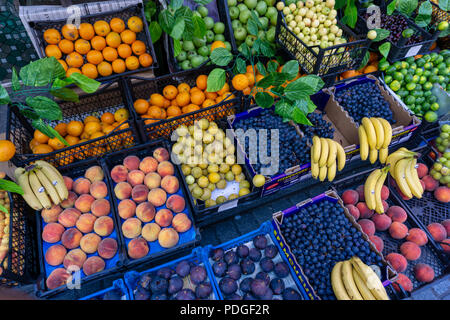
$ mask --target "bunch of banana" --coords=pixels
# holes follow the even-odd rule
[[[360,155],[362,160],[366,160],[368,156],[372,164],[376,162],[378,157],[380,161],[383,165],[386,161],[388,154],[388,147],[392,139],[392,129],[390,123],[386,120],[382,118],[376,118],[374,117],[370,118],[364,117],[361,122],[361,124],[358,129],[358,132],[360,144]]]
[[[405,197],[410,199],[414,196],[420,199],[422,197],[424,190],[419,179],[417,171],[417,158],[418,154],[414,152],[402,147],[393,153],[389,155],[387,159],[387,163],[390,164],[390,173],[396,182],[398,187]]]
[[[337,262],[331,271],[331,281],[333,290],[335,295],[338,300],[390,300],[380,279],[374,271],[370,267],[363,263],[359,257],[354,256],[349,260]]]
[[[314,136],[313,139],[313,145],[311,148],[311,169],[312,177],[316,179],[319,178],[320,181],[324,181],[326,176],[330,182],[335,178],[337,168],[340,172],[344,168],[345,164],[346,158],[345,152],[342,146],[337,142],[331,139],[321,138]]]
[[[26,168],[17,168],[15,171],[15,177],[18,183],[22,188],[24,192],[23,197],[30,207],[36,210],[40,210],[44,208],[49,209],[53,205],[59,204],[68,197],[68,191],[62,176],[57,169],[47,162],[43,161],[36,161],[34,164]]]
[[[384,207],[382,201],[381,195],[381,191],[387,176],[388,172],[390,168],[390,164],[382,169],[377,169],[372,172],[368,177],[364,185],[364,193],[365,199],[367,206],[370,210],[374,210],[380,214],[384,213]]]

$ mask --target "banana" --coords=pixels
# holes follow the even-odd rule
[[[47,162],[40,160],[39,160],[35,163],[40,166],[41,166],[41,171],[45,174],[57,191],[59,196],[61,200],[66,200],[68,197],[68,191],[66,185],[65,185],[63,177],[59,171],[53,166]]]
[[[28,176],[30,185],[36,197],[44,208],[49,209],[52,205],[50,200],[45,191],[45,189],[40,183],[35,173],[32,170],[28,172]]]
[[[359,291],[365,300],[377,300],[373,295],[370,290],[366,285],[359,275],[355,269],[352,270],[353,274],[353,277],[356,285]]]
[[[388,148],[381,148],[379,151],[379,159],[380,163],[385,164],[386,162],[386,160],[388,156]]]
[[[328,148],[329,152],[328,151],[327,166],[329,167],[336,164],[337,152],[337,148],[335,142],[331,139],[326,139],[326,140],[328,144]]]
[[[333,181],[336,175],[336,162],[332,162],[334,163],[329,167],[328,168],[328,174],[327,172],[328,181]]]
[[[320,181],[324,181],[327,175],[328,169],[328,167],[326,166],[321,166],[323,167],[319,167],[319,179]]]
[[[35,210],[41,210],[44,208],[43,207],[31,188],[28,177],[28,174],[24,168],[17,168],[15,171],[15,175],[18,185],[23,189],[24,193],[22,196],[29,206]]]
[[[351,300],[363,300],[363,298],[357,288],[353,278],[352,270],[352,266],[351,261],[347,260],[343,262],[343,264],[341,268],[341,274],[344,286]]]
[[[364,128],[366,132],[368,140],[369,146],[371,149],[375,149],[375,148],[377,144],[377,138],[376,134],[375,129],[371,121],[366,117],[364,117],[361,121],[362,125]]]
[[[346,159],[346,155],[344,149],[339,142],[335,142],[337,151],[337,155],[338,169],[340,171],[345,167]]]
[[[326,165],[327,163],[328,158],[329,150],[328,142],[324,138],[320,138],[321,148],[321,153],[320,158],[318,162],[319,163],[319,167],[322,167]]]
[[[317,162],[312,162],[311,165],[311,173],[313,178],[316,179],[319,175],[319,166]]]
[[[416,153],[408,150],[404,148],[401,148],[387,156],[386,163],[386,164],[390,165],[390,171],[392,176],[394,177],[394,173],[393,172],[398,161],[404,158],[410,158],[416,155]]]
[[[424,190],[421,183],[420,182],[420,178],[418,177],[417,168],[417,159],[415,158],[413,158],[410,163],[410,168],[412,177],[416,184],[421,195],[423,195]]]
[[[342,280],[341,274],[341,270],[343,263],[344,262],[340,261],[335,264],[332,270],[331,275],[331,282],[333,291],[335,295],[338,300],[351,300],[346,291]]]
[[[383,203],[381,197],[381,191],[387,176],[387,172],[389,169],[389,167],[386,167],[381,170],[381,174],[378,179],[375,186],[375,211],[380,214],[384,213],[384,208]]]
[[[376,118],[379,120],[383,127],[384,131],[384,141],[382,145],[382,148],[388,148],[389,144],[390,145],[392,138],[392,128],[389,122],[383,118]]]
[[[363,161],[367,159],[369,150],[368,141],[367,135],[363,126],[359,126],[358,128],[358,132],[360,145],[360,152],[361,160],[363,160]]]
[[[377,161],[378,155],[378,151],[377,149],[373,149],[371,148],[369,152],[369,160],[371,164],[373,164]]]
[[[321,144],[320,139],[318,136],[314,136],[313,139],[313,145],[311,149],[311,154],[312,162],[314,162],[318,163],[320,158],[321,152]]]
[[[376,148],[377,150],[381,148],[384,142],[384,128],[380,121],[376,118],[372,117],[373,118],[369,118],[375,130],[376,134]]]
[[[406,180],[406,170],[408,166],[409,168],[409,158],[405,158],[400,160],[395,164],[394,173],[394,177],[397,184],[400,190],[406,197],[410,199],[413,196],[409,186]]]
[[[408,159],[408,162],[406,166],[405,173],[405,178],[410,190],[413,195],[419,199],[422,197],[423,190],[421,184],[419,179],[418,181],[418,175],[417,177],[417,181],[413,175],[413,171],[417,173],[417,169],[416,171],[415,165],[417,161],[415,158],[411,158],[413,159]]]
[[[350,259],[351,263],[359,275],[371,292],[374,297],[378,300],[390,300],[383,285],[380,279],[376,274],[369,266],[362,262],[360,258],[355,256]]]
[[[364,194],[367,207],[371,210],[374,210],[376,207],[375,190],[376,184],[378,180],[381,175],[381,171],[380,169],[376,169],[369,175],[365,182],[364,187]]]
[[[37,167],[34,171],[38,179],[41,184],[45,189],[46,193],[49,195],[53,203],[53,204],[57,205],[62,201],[60,198],[56,189],[48,178],[40,169],[40,167]]]

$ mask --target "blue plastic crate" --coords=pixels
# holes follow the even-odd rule
[[[80,300],[103,300],[103,296],[108,292],[109,292],[113,290],[119,290],[122,294],[120,301],[121,300],[131,300],[130,298],[130,294],[125,284],[123,279],[118,279],[114,281],[112,286],[95,293],[79,299]]]

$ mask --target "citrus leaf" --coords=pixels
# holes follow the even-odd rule
[[[183,18],[177,18],[177,19],[174,25],[170,34],[170,36],[174,39],[180,40],[185,30],[185,22]]]
[[[357,8],[355,4],[355,0],[347,0],[347,5],[344,11],[345,23],[351,27],[352,28],[354,28],[356,24],[357,20]]]
[[[257,85],[255,86],[260,87],[265,89],[273,85],[274,82],[273,73],[270,74],[266,76],[255,84]]]
[[[7,91],[4,87],[0,85],[0,104],[7,104],[11,102],[9,95]]]
[[[291,120],[292,120],[297,123],[300,124],[311,126],[313,126],[313,125],[307,117],[305,113],[302,112],[299,108],[295,107],[294,107],[290,116]]]
[[[2,190],[10,192],[17,193],[21,195],[25,194],[24,193],[23,189],[18,185],[14,182],[4,179],[0,179],[0,190]]]
[[[42,119],[32,120],[32,126],[36,129],[40,131],[44,134],[48,136],[50,138],[54,138],[55,136],[52,131],[51,132],[48,128],[48,125],[44,123]]]
[[[447,12],[450,11],[450,1],[448,0],[440,0],[439,3],[439,8],[442,10]]]
[[[174,10],[176,10],[181,7],[183,6],[183,4],[184,0],[171,0],[169,6],[171,8]]]
[[[77,102],[79,102],[79,98],[78,94],[73,91],[72,89],[66,88],[51,88],[50,91],[51,94],[56,97],[66,101]]]
[[[53,121],[56,120],[62,120],[62,112],[58,104],[54,101],[46,97],[42,96],[37,96],[33,97],[27,97],[26,100],[27,105],[33,109],[41,118]]]
[[[207,30],[206,29],[206,25],[203,19],[197,16],[193,16],[193,20],[194,36],[198,38],[203,38],[205,35]]]
[[[255,96],[255,101],[258,106],[265,108],[269,108],[273,105],[274,101],[274,99],[272,96],[265,92],[257,92]]]
[[[58,131],[57,131],[53,128],[51,126],[47,125],[47,129],[51,132],[52,132],[54,136],[66,146],[70,146],[68,142],[60,135]]]
[[[216,92],[223,88],[225,84],[226,80],[226,74],[224,69],[218,68],[216,68],[212,70],[208,76],[207,83],[207,92]]]
[[[392,14],[395,10],[397,5],[397,1],[399,0],[394,0],[392,1],[391,1],[387,7],[387,13],[388,15],[392,15]]]
[[[240,57],[236,59],[236,67],[237,73],[244,74],[242,73],[246,73],[246,64],[244,60]]]
[[[149,25],[149,30],[152,42],[154,43],[158,41],[160,38],[162,34],[162,30],[158,22],[156,21],[151,21]]]
[[[44,86],[48,85],[58,78],[63,79],[66,74],[64,69],[57,59],[53,57],[47,57],[32,62],[22,68],[19,73],[20,78],[25,86]]]
[[[176,57],[181,53],[182,49],[180,40],[176,39],[173,39],[174,49],[174,56]]]
[[[257,70],[258,70],[260,74],[261,72],[261,75],[265,76],[267,75],[267,71],[264,65],[261,61],[258,61],[256,65]]]
[[[391,46],[391,44],[390,42],[386,42],[380,46],[379,47],[379,52],[386,58],[388,57]]]
[[[94,93],[99,87],[101,83],[84,75],[80,73],[73,73],[67,78],[73,80],[73,84],[74,83],[82,90],[87,93]]]
[[[367,64],[370,58],[370,54],[369,51],[367,51],[358,69],[359,70],[365,67]]]
[[[414,12],[418,5],[418,0],[398,0],[398,11],[408,16],[410,16],[412,12]]]
[[[159,24],[163,31],[167,33],[169,35],[175,22],[175,17],[168,11],[170,10],[163,10],[158,14],[158,18]]]
[[[371,41],[377,42],[381,41],[385,39],[390,36],[390,31],[385,29],[377,28],[379,29],[372,29],[375,30],[377,34],[376,38]]]
[[[11,78],[12,83],[12,87],[14,91],[20,90],[21,86],[15,67],[13,67],[12,70],[12,80]]]
[[[299,69],[299,64],[297,60],[290,60],[284,65],[282,69],[282,73],[284,73],[288,75],[288,80],[292,80],[293,79],[298,75]]]
[[[274,72],[278,69],[279,64],[276,62],[271,60],[271,61],[268,62],[267,66],[267,70],[269,73]]]
[[[215,64],[219,66],[226,66],[230,63],[233,58],[233,55],[226,48],[222,48],[220,47],[213,50],[210,56],[211,61]]]

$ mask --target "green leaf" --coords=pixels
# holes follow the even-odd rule
[[[24,193],[23,189],[18,185],[14,182],[4,179],[0,179],[0,190],[2,190],[10,192],[17,193],[21,195],[25,194]]]
[[[265,89],[273,85],[274,81],[273,74],[275,73],[272,73],[266,76],[255,84],[257,85],[255,86],[260,87]]]
[[[371,41],[377,42],[381,41],[385,39],[390,35],[390,31],[385,29],[377,28],[379,29],[372,29],[375,30],[377,34],[376,38]]]
[[[439,8],[442,10],[447,12],[450,11],[450,1],[448,0],[439,0]]]
[[[66,101],[77,102],[79,102],[79,98],[77,93],[75,93],[72,89],[66,88],[60,88],[54,89],[56,88],[51,88],[50,91],[51,94],[56,97]]]
[[[367,64],[370,58],[370,54],[369,51],[367,51],[358,69],[359,70],[365,67]]]
[[[347,0],[347,5],[344,11],[345,23],[351,27],[352,28],[354,28],[356,24],[357,20],[357,8],[355,4],[355,0]]]
[[[32,62],[22,68],[19,73],[20,78],[25,86],[44,86],[48,85],[53,82],[57,78],[63,79],[66,74],[64,69],[57,59],[53,57],[47,57]]]
[[[249,33],[250,34],[256,36],[258,35],[258,30],[259,32],[258,26],[255,20],[251,18],[250,18],[247,23],[247,29]]]
[[[32,120],[36,120],[40,119],[40,117],[37,113],[32,110],[28,108],[25,109],[21,108],[20,111],[24,116]]]
[[[52,132],[53,135],[66,146],[70,146],[68,142],[60,135],[58,131],[57,131],[53,128],[52,127],[47,125],[47,129],[51,132]]]
[[[159,24],[163,31],[167,33],[169,35],[175,22],[175,17],[168,11],[170,10],[163,10],[158,14],[158,18]]]
[[[244,74],[242,73],[246,73],[246,61],[239,57],[236,60],[236,67],[237,73]]]
[[[240,51],[244,57],[248,60],[250,60],[252,56],[251,51],[247,44],[244,42],[245,43],[241,44],[240,49],[241,47]]]
[[[200,5],[204,5],[208,4],[213,0],[194,0],[194,2]]]
[[[386,58],[388,57],[391,46],[391,44],[390,42],[387,42],[383,43],[383,44],[379,46],[379,52]]]
[[[259,39],[256,39],[254,43],[253,48],[258,47],[258,51],[264,56],[268,58],[273,58],[275,54],[275,52],[273,48],[269,42],[265,40],[262,40],[258,38]]]
[[[203,19],[197,16],[193,16],[193,20],[194,36],[198,38],[203,38],[205,35],[207,30],[206,29],[206,25]]]
[[[78,73],[73,73],[67,78],[73,80],[74,83],[82,90],[87,93],[94,93],[99,87],[101,83],[82,74]]]
[[[44,134],[48,136],[50,138],[54,138],[55,136],[53,132],[49,130],[49,126],[48,125],[44,123],[42,119],[32,120],[32,126],[36,129],[40,131]]]
[[[309,100],[308,98],[307,103],[308,109],[308,113],[311,113],[315,111],[317,107],[310,98]]]
[[[346,4],[346,0],[336,0],[335,3],[334,9],[338,10],[339,9],[343,8]]]
[[[429,25],[429,24],[431,21],[431,15],[424,15],[418,14],[415,19],[414,22],[419,26],[423,28],[424,28]]]
[[[267,72],[272,73],[272,72],[276,72],[276,71],[278,68],[279,64],[276,62],[271,60],[271,61],[268,62],[267,67]]]
[[[74,80],[71,78],[66,78],[64,79],[55,79],[55,81],[53,83],[51,88],[54,89],[62,88],[66,86],[74,83]]]
[[[183,6],[176,10],[176,11],[174,15],[176,21],[180,20],[180,19],[184,20],[185,24],[185,31],[183,34],[183,39],[186,40],[192,40],[192,39],[194,35],[194,29],[193,14],[191,10],[187,7]]]
[[[162,34],[162,30],[158,22],[156,21],[151,21],[149,25],[149,30],[152,42],[154,43],[158,41],[160,38]]]
[[[300,100],[309,98],[309,96],[317,92],[323,87],[324,83],[321,78],[315,75],[309,75],[298,79],[288,84],[285,89],[285,93],[286,97],[292,100]]]
[[[388,15],[392,15],[392,13],[396,10],[397,2],[399,0],[395,0],[391,1],[387,7],[387,13]]]
[[[12,70],[12,87],[14,91],[20,90],[21,86],[15,67],[13,67]]]
[[[281,99],[275,103],[275,113],[282,117],[284,119],[290,119],[291,111],[291,106],[284,100],[286,99]]]
[[[215,48],[217,49],[213,50],[210,56],[211,61],[215,64],[219,66],[226,66],[232,61],[233,57],[233,55],[225,48]]]
[[[174,39],[180,40],[185,30],[185,20],[181,18],[177,18],[175,25],[174,25],[170,34],[170,36]]]
[[[265,108],[269,108],[273,105],[274,101],[274,99],[272,96],[265,92],[257,92],[255,96],[255,101],[258,106]]]
[[[149,0],[145,2],[144,8],[144,12],[147,20],[149,21],[153,20],[151,18],[155,15],[157,10],[156,5],[156,4],[153,0]]]
[[[283,86],[279,86],[277,87],[271,88],[270,91],[274,94],[278,96],[282,96],[284,93],[284,88]]]
[[[280,73],[276,72],[270,74],[273,76],[273,80],[272,85],[276,87],[277,86],[283,85],[287,80],[288,78],[288,74],[284,73]]]
[[[295,107],[292,110],[290,117],[295,123],[300,124],[311,126],[313,126],[314,125],[310,122],[305,113],[302,112],[299,108]]]
[[[207,80],[207,92],[216,92],[223,88],[225,84],[226,80],[226,74],[224,69],[218,68],[214,68],[210,73]]]
[[[53,121],[56,120],[62,120],[62,112],[58,104],[54,101],[46,97],[42,96],[37,96],[33,97],[27,97],[26,100],[27,105],[33,109],[41,118]]]
[[[267,74],[267,71],[264,65],[261,61],[258,61],[256,65],[257,70],[264,76],[268,75]]]
[[[171,0],[169,6],[171,8],[174,10],[178,10],[177,9],[182,7],[183,5],[184,0]]]
[[[4,87],[0,85],[0,105],[3,104],[7,104],[11,102],[9,95],[7,91]]]
[[[420,6],[418,10],[418,13],[415,19],[415,23],[421,27],[426,27],[431,21],[432,10],[432,6],[430,2],[428,1],[424,1]]]
[[[180,40],[176,39],[173,39],[174,49],[174,56],[176,57],[181,53],[182,49],[181,43]]]
[[[398,0],[398,11],[408,16],[409,16],[414,12],[418,5],[418,0]]]
[[[439,38],[448,36],[450,33],[450,28],[445,29],[447,30],[441,31],[440,30],[439,37]]]
[[[4,206],[0,204],[0,211],[4,212],[4,213],[8,214],[9,212]]]
[[[297,60],[289,60],[282,68],[282,73],[284,73],[288,75],[288,80],[292,80],[293,79],[298,75],[299,69],[299,64]]]

